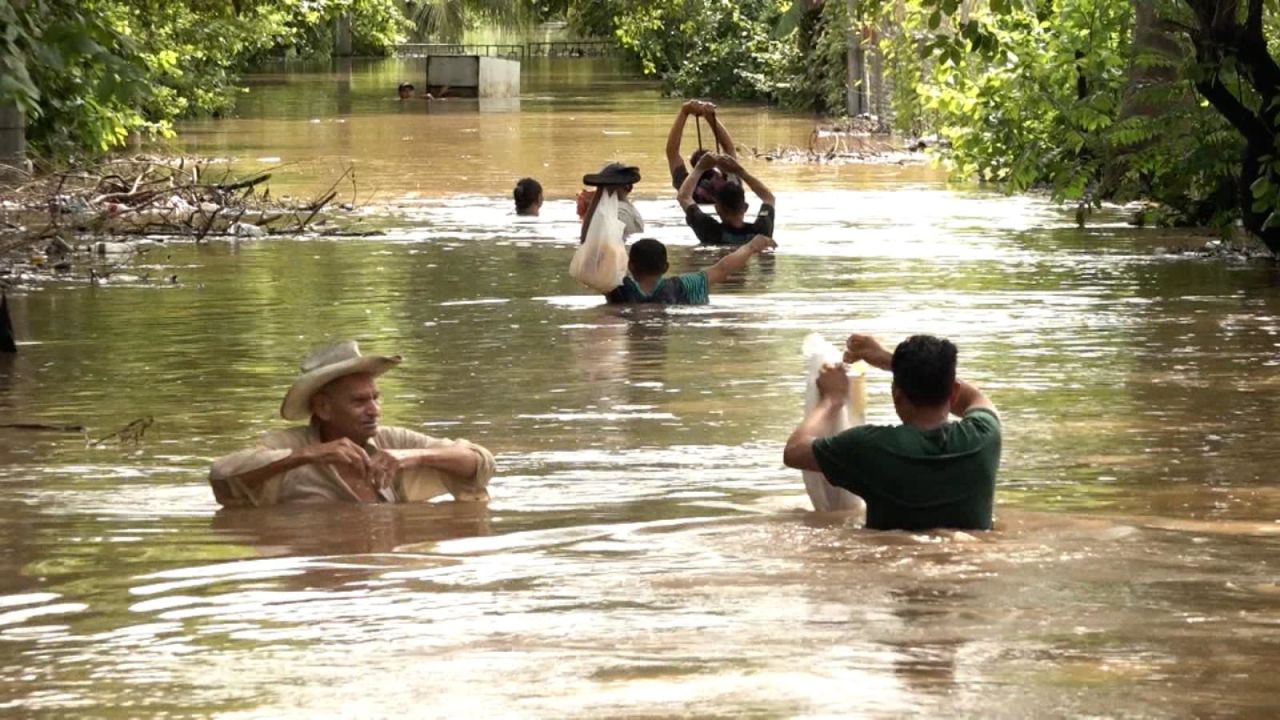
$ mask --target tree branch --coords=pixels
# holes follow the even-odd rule
[[[1234,96],[1222,82],[1218,75],[1214,74],[1211,78],[1195,82],[1196,89],[1250,142],[1267,142],[1269,130],[1259,117]]]
[[[1245,29],[1246,33],[1252,36],[1256,33],[1258,37],[1263,37],[1263,0],[1249,0],[1249,6]]]

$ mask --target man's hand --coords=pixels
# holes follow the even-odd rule
[[[317,445],[306,447],[303,453],[310,464],[328,464],[339,465],[347,467],[363,477],[368,477],[371,469],[371,461],[364,449],[346,437],[340,439]]]
[[[392,486],[395,479],[402,470],[406,468],[406,464],[396,456],[388,452],[378,452],[372,457],[371,464],[370,479],[375,490],[381,490]]]
[[[820,398],[825,401],[830,401],[842,406],[849,396],[850,390],[850,381],[848,377],[846,367],[842,364],[824,364],[816,382]]]
[[[726,173],[732,174],[741,175],[745,172],[737,159],[727,155],[719,155],[716,166]]]
[[[703,117],[708,117],[714,114],[716,109],[715,105],[709,102],[694,99],[685,102],[682,106],[682,111],[692,115]]]
[[[852,334],[847,341],[843,360],[847,363],[852,363],[862,360],[873,366],[883,370],[890,370],[892,365],[892,354],[885,349],[874,337],[868,335]]]
[[[749,241],[749,245],[754,253],[759,253],[769,249],[773,249],[777,247],[776,242],[769,236],[757,234]]]
[[[715,167],[720,156],[717,155],[711,152],[706,152],[699,160],[695,167],[695,171],[705,172]]]

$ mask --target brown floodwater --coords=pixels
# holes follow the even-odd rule
[[[273,193],[317,194],[353,162],[365,211],[387,234],[365,238],[307,237],[163,247],[118,265],[106,282],[23,285],[9,295],[21,353],[0,365],[0,423],[83,424],[85,432],[0,430],[0,714],[22,717],[525,717],[1272,716],[1280,709],[1272,663],[1280,661],[1280,273],[1271,263],[1207,260],[1163,252],[1204,239],[1127,227],[1118,211],[1100,212],[1086,230],[1049,202],[951,185],[930,167],[749,165],[779,192],[778,248],[700,308],[614,313],[565,276],[577,235],[572,199],[579,176],[615,155],[642,165],[637,205],[679,269],[704,267],[717,256],[695,248],[663,176],[662,145],[676,102],[600,63],[568,61],[528,67],[519,109],[390,100],[395,81],[420,71],[414,63],[355,63],[350,72],[293,71],[255,77],[238,117],[184,126],[180,146],[252,168],[280,165]],[[856,519],[811,513],[799,474],[781,466],[781,448],[803,405],[802,337],[814,329],[835,340],[854,330],[893,340],[917,331],[948,335],[960,345],[962,374],[986,389],[1001,409],[1006,435],[993,533],[866,532]],[[355,336],[366,351],[403,353],[406,362],[383,380],[386,422],[485,443],[499,458],[492,503],[219,511],[204,480],[209,461],[284,423],[274,416],[300,355],[316,341]],[[738,106],[721,113],[744,146],[804,145],[813,123],[772,110]],[[508,190],[525,173],[547,186],[546,218],[513,219]],[[869,420],[892,421],[886,376],[869,377]],[[153,418],[142,433],[112,434],[138,418]]]

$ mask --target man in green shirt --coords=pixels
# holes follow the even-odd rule
[[[849,380],[843,365],[826,365],[817,381],[820,400],[788,440],[784,454],[785,465],[798,469],[824,472],[828,481],[864,498],[867,506],[866,527],[881,530],[923,530],[935,528],[991,530],[995,480],[1001,452],[1001,427],[994,405],[975,387],[955,378],[957,349],[950,341],[927,335],[914,335],[898,345],[892,355],[872,337],[856,334],[849,337],[844,358],[849,363],[860,360],[893,374],[892,396],[901,426],[858,426],[831,437],[820,437],[849,396]],[[949,420],[951,413],[962,418],[958,421]]]

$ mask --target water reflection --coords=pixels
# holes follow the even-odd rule
[[[396,506],[387,505],[326,507],[299,506],[286,509],[270,508],[224,508],[215,513],[211,526],[218,538],[229,543],[252,546],[257,554],[264,556],[309,555],[351,555],[388,553],[406,545],[490,534],[490,511],[487,504],[450,502]]]

